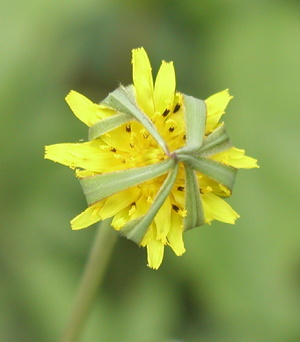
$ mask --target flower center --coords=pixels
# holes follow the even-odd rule
[[[157,148],[145,148],[140,153],[135,156],[135,160],[137,165],[148,165],[157,163],[162,161],[166,159],[167,157],[163,151],[161,149]]]

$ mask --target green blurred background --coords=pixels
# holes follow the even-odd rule
[[[300,342],[300,277],[299,158],[300,2],[295,0],[225,1],[194,0],[177,1],[55,0],[49,1],[13,0],[1,4],[0,24],[1,46],[0,88],[1,94],[1,224],[0,257],[1,276],[0,289],[0,341],[19,342],[57,342],[69,313],[96,227],[76,232],[71,231],[69,221],[86,207],[86,203],[79,184],[70,169],[43,159],[43,145],[61,142],[75,142],[87,137],[87,128],[74,117],[63,99],[70,89],[78,90],[97,103],[121,83],[131,84],[131,49],[143,45],[150,56],[155,74],[162,59],[175,61],[177,75],[177,90],[203,99],[227,87],[234,96],[225,116],[226,126],[235,145],[259,160],[260,169],[239,172],[233,197],[228,201],[241,216],[235,226],[217,223],[185,234],[187,253],[179,259],[168,249],[162,266],[157,272],[146,268],[146,251],[120,237],[109,270],[83,334],[82,341],[165,342],[274,342]]]

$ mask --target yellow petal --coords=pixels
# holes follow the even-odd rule
[[[100,210],[100,215],[102,220],[113,216],[126,207],[136,201],[136,200],[140,193],[140,189],[137,187],[132,187],[130,188],[125,190],[117,193],[107,198],[103,207],[101,211]]]
[[[167,236],[171,227],[171,205],[169,197],[167,197],[167,198],[159,210],[154,220],[156,225],[157,231],[156,239],[162,241],[165,245],[167,242]]]
[[[84,178],[89,177],[95,176],[97,173],[90,171],[86,170],[76,169],[75,172],[76,177],[80,179]]]
[[[219,196],[226,197],[230,196],[231,195],[231,191],[228,188],[214,180],[203,174],[197,173],[198,183],[200,184],[202,193],[211,192]]]
[[[152,69],[146,52],[143,48],[140,48],[132,50],[133,77],[133,81],[135,88],[136,97],[136,101],[138,105],[142,110],[142,111],[150,116],[152,116],[154,112],[153,93],[153,86]]]
[[[75,91],[71,91],[66,97],[66,101],[72,110],[76,117],[88,126],[91,126],[100,120],[106,117],[113,115],[116,112],[112,110],[100,105],[94,103],[87,98],[83,95]]]
[[[163,61],[157,75],[155,83],[154,94],[154,100],[155,112],[163,113],[166,108],[170,110],[173,105],[176,84],[175,73],[173,62],[166,63],[168,62]]]
[[[168,239],[168,243],[175,253],[178,256],[182,255],[186,250],[185,249],[183,241],[183,230],[182,219],[176,212],[172,211],[171,216],[171,227],[167,237]]]
[[[184,185],[179,186],[175,187],[172,190],[172,194],[176,203],[180,208],[181,209],[185,208],[185,196]]]
[[[151,204],[143,194],[140,198],[133,203],[128,213],[124,213],[123,211],[121,215],[118,215],[118,220],[120,220],[116,222],[117,228],[121,228],[125,225],[121,226],[123,222],[127,223],[129,221],[136,219],[145,215],[148,211]],[[146,232],[146,233],[141,242],[140,241],[140,246],[141,246],[145,247],[150,240],[155,239],[156,235],[156,228],[154,223],[152,223]]]
[[[134,128],[139,127],[141,130],[141,126],[139,123],[135,122],[131,122],[120,126],[109,132],[101,136],[101,138],[104,142],[118,150],[127,152],[132,153],[134,146],[135,146],[134,142],[135,131],[134,133]]]
[[[215,128],[219,121],[221,117],[225,112],[225,110],[229,102],[233,97],[229,95],[228,89],[211,96],[207,99],[205,101],[207,108],[207,115],[206,130],[205,134],[208,134],[212,132]]]
[[[140,246],[145,247],[150,241],[155,240],[156,236],[156,227],[154,223],[152,222],[150,226],[146,232],[141,242],[140,241]]]
[[[85,228],[101,220],[99,213],[105,201],[101,201],[94,204],[90,206],[83,212],[75,217],[71,222],[71,226],[73,230],[76,230],[80,229]]]
[[[101,148],[101,140],[96,140],[84,143],[65,143],[46,146],[45,151],[45,158],[55,161],[68,166],[72,168],[79,167],[92,171],[101,173],[110,169],[110,168],[123,163],[114,156],[114,152],[103,148]]]
[[[202,195],[203,206],[204,210],[205,218],[206,223],[210,223],[211,221],[215,219],[219,221],[231,224],[234,224],[236,219],[240,216],[233,210],[229,204],[216,195],[212,193],[207,193]]]
[[[129,206],[121,210],[117,213],[115,214],[111,224],[114,229],[118,231],[118,230],[122,229],[125,225],[130,219],[130,215],[129,214],[131,207],[132,206]]]
[[[147,245],[147,255],[148,265],[149,267],[154,269],[158,269],[162,262],[164,253],[164,245],[162,242],[155,239],[152,239]]]
[[[243,168],[247,169],[254,168],[258,168],[257,161],[256,159],[246,156],[244,150],[233,147],[228,150],[222,152],[212,156],[213,157],[210,158],[215,160],[234,167],[237,168]]]
[[[132,220],[140,217],[146,214],[148,211],[151,204],[145,197],[146,196],[142,196],[136,201],[135,206],[135,210],[132,210],[131,214],[131,218]]]

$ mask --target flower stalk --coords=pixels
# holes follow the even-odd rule
[[[100,285],[103,280],[104,275],[118,235],[111,228],[111,219],[107,219],[100,222],[87,262],[77,294],[75,298],[73,308],[70,317],[63,334],[61,342],[75,342],[79,340],[83,327],[91,308],[93,302],[95,298]]]

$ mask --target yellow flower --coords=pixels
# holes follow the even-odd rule
[[[112,93],[100,104],[95,104],[79,93],[72,91],[67,95],[66,100],[75,115],[89,127],[89,141],[82,143],[71,143],[46,146],[45,158],[71,167],[79,178],[89,206],[85,211],[74,218],[71,222],[72,230],[82,229],[107,218],[112,218],[112,227],[128,238],[147,249],[149,267],[157,269],[162,262],[165,246],[169,245],[178,256],[182,255],[185,251],[182,235],[184,231],[215,220],[233,224],[239,216],[222,198],[230,196],[237,168],[251,168],[258,167],[255,159],[245,156],[244,151],[233,147],[230,142],[223,123],[219,122],[231,97],[226,90],[209,97],[205,102],[183,94],[176,91],[175,73],[173,63],[163,61],[154,82],[150,63],[144,48],[139,48],[132,51],[133,77],[133,86],[120,87]]]

